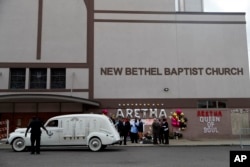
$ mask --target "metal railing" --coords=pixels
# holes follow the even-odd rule
[[[9,120],[5,120],[7,121],[0,121],[0,141],[4,139],[8,139],[9,133]]]

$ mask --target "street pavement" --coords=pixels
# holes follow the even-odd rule
[[[54,148],[42,148],[42,153],[39,155],[33,155],[31,156],[29,152],[23,152],[17,153],[11,150],[11,146],[4,143],[0,144],[0,166],[7,167],[14,167],[18,166],[23,167],[31,166],[35,164],[36,167],[77,167],[81,166],[96,167],[164,167],[173,167],[216,167],[216,166],[223,167],[228,167],[230,162],[230,151],[250,151],[250,144],[242,148],[240,139],[208,139],[190,140],[181,138],[183,139],[169,139],[169,145],[159,144],[155,145],[151,144],[132,143],[128,140],[127,145],[115,145],[109,147],[103,151],[97,152],[92,152],[86,147],[76,147],[68,148],[64,147]]]
[[[246,145],[250,146],[250,138],[249,141],[240,141],[240,139],[201,139],[197,140],[181,139],[170,139],[169,141],[169,145],[166,146],[240,146],[240,147]],[[125,146],[165,146],[164,144],[156,144],[158,145],[153,144],[149,144],[133,143],[128,142],[128,145]]]

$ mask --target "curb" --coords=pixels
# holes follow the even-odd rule
[[[199,143],[200,144],[195,143],[177,144],[172,144],[170,143],[169,145],[161,144],[132,144],[128,143],[127,145],[118,145],[120,144],[113,145],[111,146],[118,147],[205,147],[222,146],[237,146],[241,147],[241,145],[240,144],[228,143],[213,143],[215,144],[208,143],[210,144],[206,143],[201,144]],[[0,150],[3,149],[11,149],[11,145],[7,144],[0,143]]]
[[[188,147],[201,146],[205,147],[218,146],[237,146],[241,147],[243,146],[240,140],[235,139],[227,140],[206,139],[202,140],[193,140],[183,139],[175,140],[177,139],[173,139],[169,140],[169,145],[161,144],[156,144],[148,143],[150,144],[136,143],[130,143],[132,142],[128,141],[127,145],[122,145],[116,144],[111,146],[120,147]],[[11,145],[7,144],[2,140],[0,140],[0,149],[11,149]],[[248,143],[244,143],[244,146],[250,146],[250,142],[246,142]]]

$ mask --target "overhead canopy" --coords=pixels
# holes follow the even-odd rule
[[[7,95],[4,95],[0,96],[0,102],[39,102],[69,102],[80,103],[84,104],[98,107],[100,106],[99,102],[93,101],[86,99],[77,97],[60,95],[48,94],[11,94]]]

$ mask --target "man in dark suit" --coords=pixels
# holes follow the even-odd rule
[[[123,133],[124,137],[124,145],[128,145],[126,144],[128,135],[131,135],[129,134],[131,126],[130,121],[128,118],[126,118],[124,124],[124,135]]]
[[[40,154],[40,145],[41,135],[42,131],[41,133],[41,128],[43,128],[46,132],[48,135],[48,131],[47,130],[42,123],[39,118],[35,117],[33,117],[31,122],[29,124],[26,131],[25,136],[26,137],[29,130],[30,129],[31,129],[30,133],[31,133],[30,139],[31,143],[31,154],[34,154],[36,151],[36,154]]]
[[[121,139],[119,144],[121,145],[122,144],[122,140],[124,137],[124,130],[125,126],[123,122],[123,118],[119,118],[119,120],[117,124],[117,129],[120,135],[120,137]]]
[[[164,144],[169,144],[169,128],[168,124],[167,119],[163,118],[165,119],[163,119],[162,128],[164,139]]]

